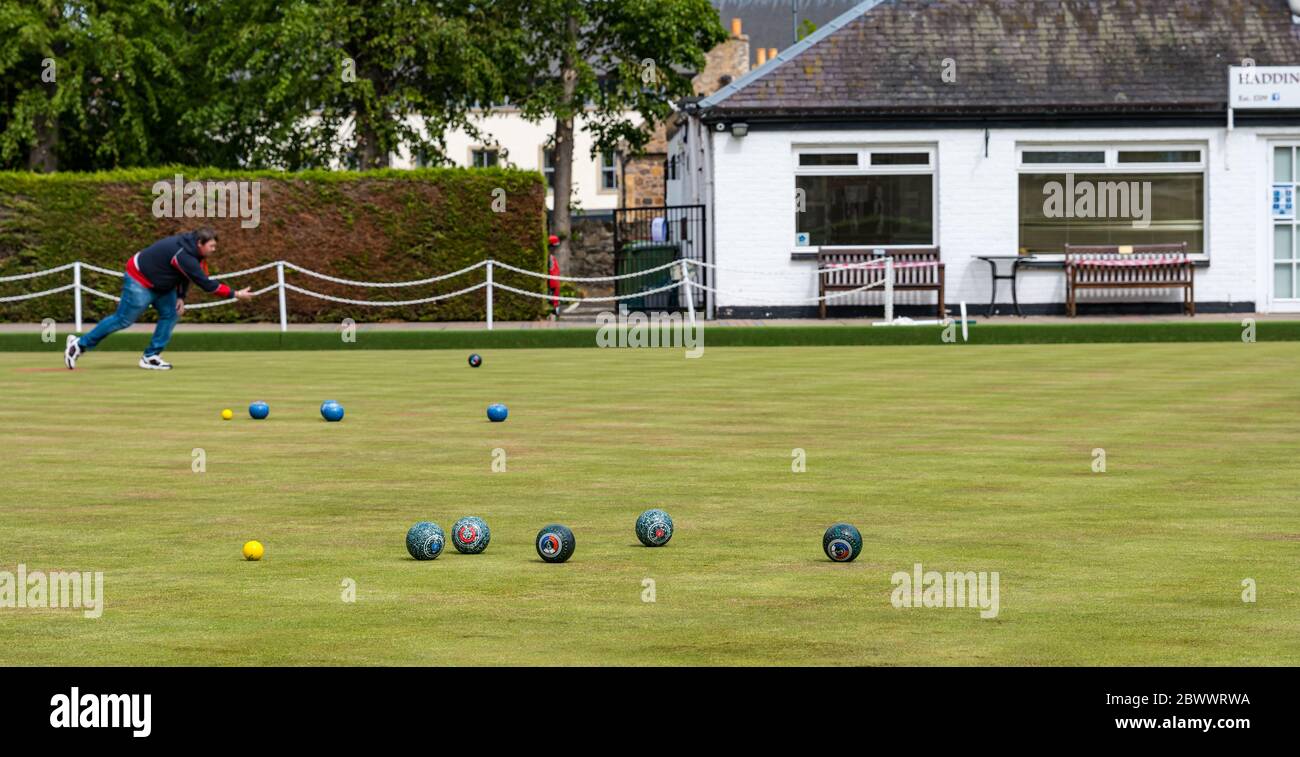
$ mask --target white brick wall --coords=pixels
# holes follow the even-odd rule
[[[753,269],[764,273],[718,273],[719,306],[797,305],[816,295],[815,263],[791,260],[795,236],[794,145],[929,145],[937,147],[937,238],[947,270],[947,302],[986,305],[990,291],[988,264],[973,258],[980,254],[1014,254],[1018,247],[1016,146],[1022,142],[1195,143],[1207,149],[1207,248],[1211,265],[1197,270],[1196,295],[1198,302],[1255,302],[1259,310],[1269,309],[1271,238],[1268,210],[1270,138],[1300,139],[1300,128],[1188,128],[1038,129],[991,129],[985,158],[983,130],[879,130],[789,131],[753,129],[743,139],[711,131],[715,183],[712,210],[716,262],[723,267]],[[1062,303],[1066,297],[1062,270],[1022,270],[1019,291],[1021,303]],[[930,293],[899,293],[899,302],[932,302]],[[1123,299],[1179,299],[1180,293],[1146,293]],[[1000,301],[1010,300],[1009,286],[1001,282]],[[1087,293],[1085,302],[1107,296],[1102,293]],[[1225,137],[1229,148],[1225,167]]]

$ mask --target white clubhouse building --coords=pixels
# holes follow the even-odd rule
[[[1195,298],[1199,312],[1300,312],[1300,236],[1294,202],[1300,143],[1300,67],[1300,33],[1285,0],[1102,0],[1069,4],[990,0],[938,3],[916,0],[868,1],[851,10],[767,64],[710,96],[685,104],[685,116],[670,134],[669,205],[704,204],[709,218],[707,258],[718,266],[712,308],[717,316],[762,317],[809,315],[815,310],[817,250],[838,247],[939,247],[946,270],[946,303],[965,301],[981,312],[990,298],[990,264],[979,256],[1033,256],[1018,272],[1019,302],[1027,313],[1063,313],[1066,298],[1063,245],[1135,245],[1185,242],[1196,263]],[[1157,291],[1093,291],[1081,296],[1081,312],[1175,312],[1180,293]],[[934,303],[933,292],[899,293],[899,303]],[[997,299],[1009,303],[1011,293],[1003,281]],[[842,302],[871,305],[871,294]]]

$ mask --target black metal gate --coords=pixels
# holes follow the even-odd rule
[[[707,232],[705,205],[672,206],[622,208],[614,210],[614,250],[616,274],[623,275],[649,271],[644,274],[616,280],[616,294],[622,296],[660,289],[680,281],[680,266],[650,270],[681,259],[705,261],[707,253]],[[688,308],[679,286],[663,291],[618,301],[629,310],[644,311],[674,311]],[[690,266],[693,281],[714,287],[712,271],[702,266]],[[694,286],[691,290],[694,308],[703,315],[706,302],[706,291]]]

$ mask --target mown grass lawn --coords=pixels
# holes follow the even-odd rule
[[[73,609],[0,608],[0,664],[408,665],[547,664],[1078,665],[1297,665],[1300,654],[1300,343],[1003,346],[710,348],[696,361],[675,350],[497,350],[472,370],[459,351],[174,353],[171,373],[141,372],[132,353],[92,353],[71,373],[52,354],[0,353],[0,571],[104,571],[104,616],[89,620]],[[927,570],[999,572],[1000,602],[995,619],[968,608],[894,608],[890,576],[917,563]],[[450,524],[467,513],[485,517],[493,532],[484,554],[414,562],[403,548],[404,531],[418,519]],[[839,519],[857,524],[867,543],[856,563],[832,564],[821,552],[821,531]],[[574,528],[578,551],[565,565],[544,565],[533,550],[534,535],[550,521]],[[669,547],[643,549],[632,532],[635,517],[650,506],[668,509],[678,528]],[[323,399],[339,399],[348,413],[343,423],[325,424],[316,410]],[[250,538],[267,545],[264,562],[243,562],[239,547]],[[484,408],[497,400],[510,406],[509,421],[491,425]],[[251,421],[245,407],[260,398],[272,405],[268,421]],[[807,471],[791,472],[794,449],[805,450]],[[494,449],[505,450],[507,472],[492,472]],[[206,455],[206,473],[191,471],[196,447]],[[1246,578],[1257,585],[1257,602],[1241,600]],[[1106,472],[1092,472],[1097,449],[1105,451]],[[345,581],[355,581],[356,602],[343,602]]]

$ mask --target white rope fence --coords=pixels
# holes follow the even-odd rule
[[[287,292],[336,303],[368,307],[403,307],[437,302],[485,289],[487,329],[493,329],[493,292],[499,290],[526,297],[569,303],[598,302],[616,302],[680,289],[687,306],[691,323],[695,320],[694,288],[731,299],[749,299],[755,302],[768,301],[769,297],[754,297],[738,292],[730,292],[700,283],[693,274],[710,270],[757,275],[771,275],[773,271],[750,271],[722,267],[703,261],[681,259],[637,272],[611,276],[569,277],[527,270],[504,262],[487,259],[455,271],[427,278],[397,282],[369,282],[336,277],[308,269],[288,261],[278,261],[211,277],[223,281],[275,269],[277,281],[253,292],[254,297],[278,292],[281,331],[288,330]],[[665,285],[628,294],[597,297],[572,297],[526,290],[494,280],[495,269],[536,278],[581,283],[611,282],[654,274],[668,269],[673,281]],[[287,282],[284,275],[288,271],[338,285],[387,289],[423,286],[465,275],[484,268],[484,280],[458,290],[424,298],[401,300],[358,300],[322,293]],[[75,327],[78,332],[83,331],[83,293],[118,302],[121,298],[83,283],[83,271],[121,278],[125,273],[78,261],[45,270],[0,277],[0,283],[25,281],[72,270],[72,283],[28,294],[0,297],[0,303],[17,302],[73,291]],[[882,270],[882,278],[858,288],[800,300],[799,304],[813,304],[878,289],[885,293],[886,320],[892,320],[895,263],[891,258],[876,262],[839,265],[818,269],[816,273],[847,268],[878,268]],[[186,309],[203,309],[227,305],[237,300],[231,299],[187,305]]]

